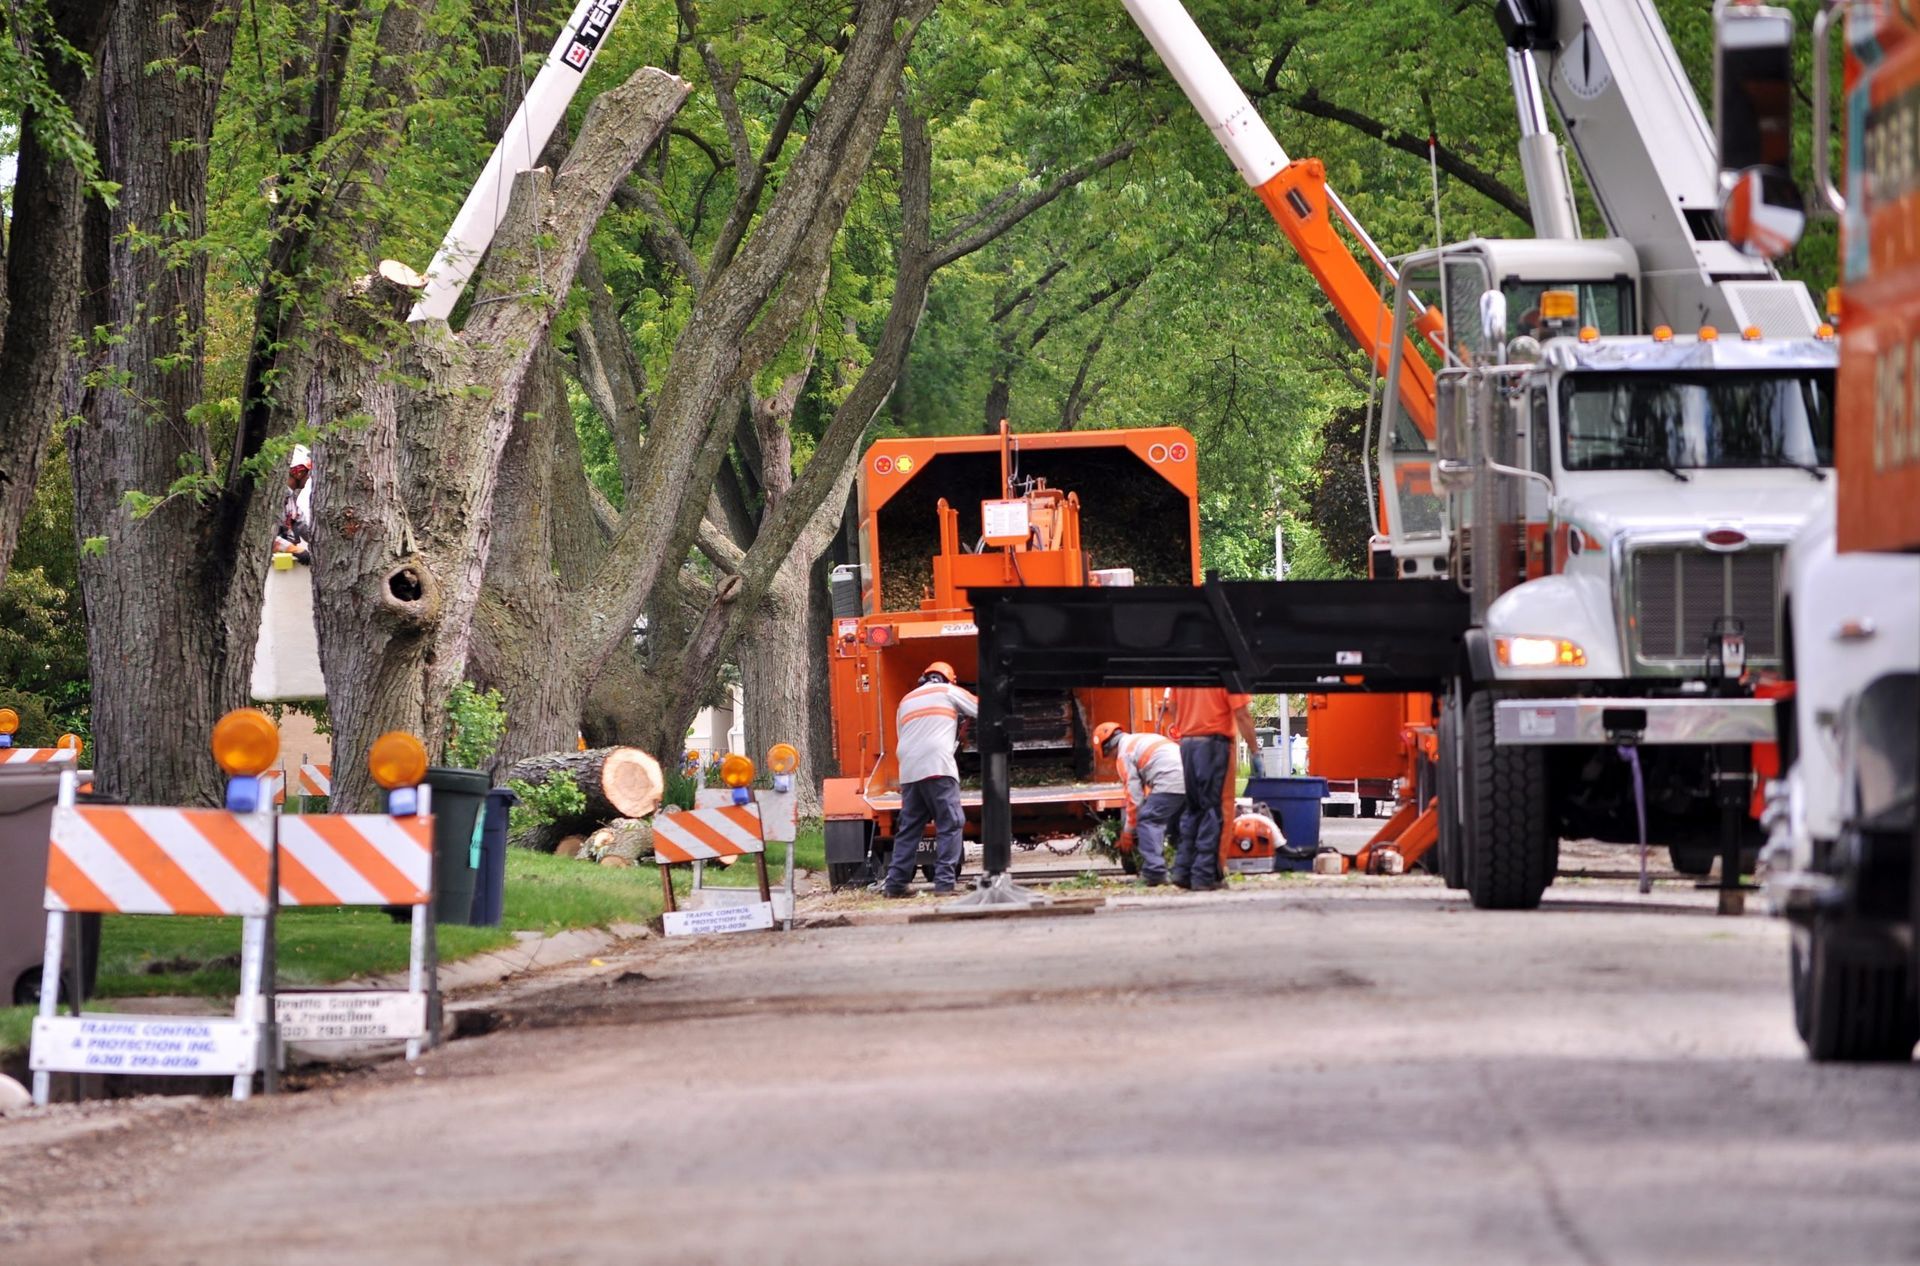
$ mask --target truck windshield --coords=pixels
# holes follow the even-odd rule
[[[1560,395],[1564,466],[1570,470],[1598,470],[1828,466],[1832,461],[1832,373],[1752,374],[1717,372],[1697,375],[1573,374],[1562,380]]]

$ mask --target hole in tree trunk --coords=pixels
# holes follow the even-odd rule
[[[388,581],[389,592],[397,601],[408,604],[416,603],[421,600],[425,592],[425,584],[419,572],[414,567],[401,567],[391,574]]]

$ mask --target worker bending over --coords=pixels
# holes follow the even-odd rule
[[[1115,722],[1106,722],[1095,728],[1095,743],[1103,755],[1113,758],[1125,785],[1126,828],[1122,848],[1129,837],[1139,859],[1142,885],[1155,887],[1167,881],[1165,844],[1168,828],[1176,828],[1185,806],[1185,786],[1180,749],[1171,739],[1152,733],[1127,733]]]
[[[919,843],[929,820],[934,824],[936,835],[935,894],[952,893],[962,858],[963,817],[955,758],[959,716],[977,717],[978,698],[956,685],[953,666],[937,661],[925,668],[915,689],[904,695],[896,716],[896,749],[902,806],[895,820],[892,858],[883,891],[887,897],[906,897]]]
[[[1185,806],[1171,879],[1175,885],[1203,892],[1222,886],[1219,858],[1224,822],[1223,804],[1228,780],[1234,773],[1234,730],[1252,746],[1258,744],[1249,708],[1250,696],[1217,688],[1182,687],[1169,689],[1162,715],[1179,741],[1185,788]]]

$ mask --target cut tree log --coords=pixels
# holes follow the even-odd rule
[[[586,807],[578,814],[567,820],[603,823],[618,819],[644,818],[659,808],[665,784],[659,763],[642,749],[628,747],[609,747],[582,751],[561,751],[528,758],[510,767],[505,778],[537,785],[558,773],[570,774],[586,798]]]
[[[618,819],[591,833],[587,840],[582,853],[603,861],[608,857],[622,857],[634,862],[649,859],[653,856],[653,828],[650,820]]]

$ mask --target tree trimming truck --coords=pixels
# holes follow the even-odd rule
[[[1395,261],[1390,332],[1363,342],[1380,370],[1375,461],[1382,502],[1376,581],[1213,586],[1199,599],[1172,593],[1089,595],[1038,590],[997,599],[982,626],[996,666],[1035,682],[1213,679],[1242,690],[1392,689],[1417,680],[1437,697],[1439,868],[1480,907],[1532,908],[1554,878],[1561,837],[1668,843],[1682,868],[1703,871],[1718,850],[1737,877],[1740,854],[1759,843],[1749,812],[1753,750],[1774,742],[1773,706],[1758,687],[1784,667],[1777,602],[1784,549],[1829,498],[1836,345],[1803,287],[1722,239],[1715,140],[1650,0],[1512,0],[1497,9],[1509,45],[1535,239],[1462,241]],[[1177,0],[1125,0],[1127,7],[1275,220],[1315,224],[1314,241],[1343,229],[1381,262],[1309,160],[1291,161]],[[1551,99],[1615,237],[1582,239],[1566,162],[1546,119]],[[1431,589],[1404,602],[1424,618],[1389,630],[1353,618],[1385,603],[1365,587]],[[1167,631],[1150,671],[1139,621],[1157,608]],[[1324,283],[1338,306],[1353,291]]]

